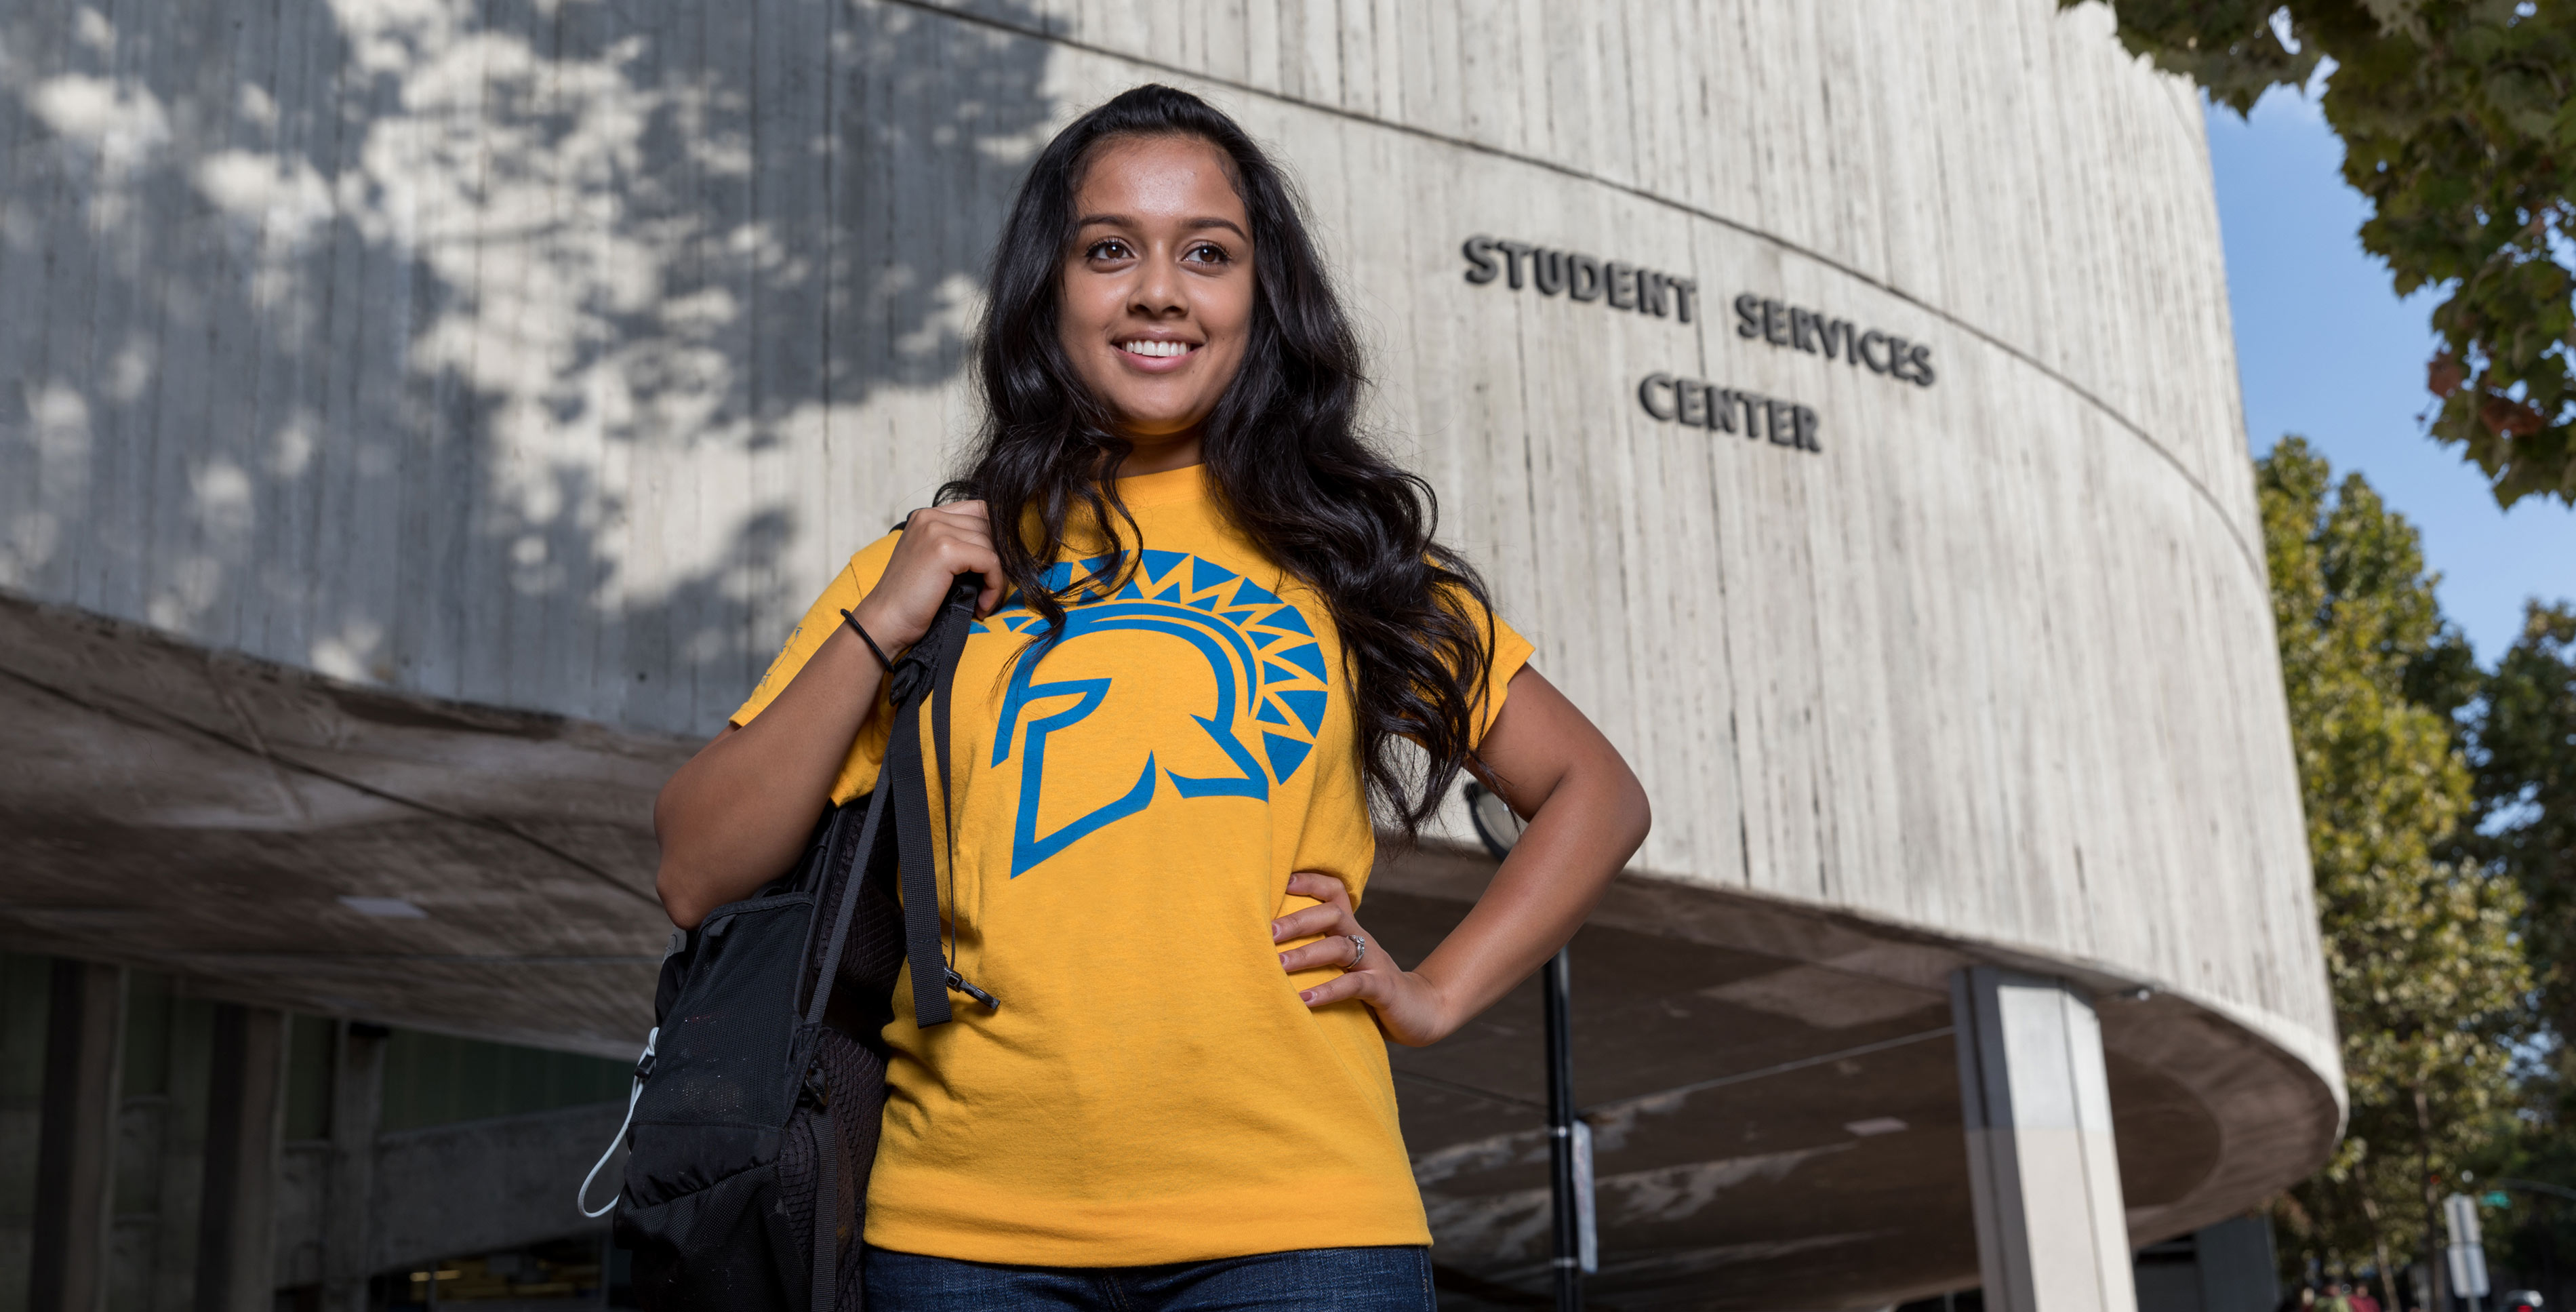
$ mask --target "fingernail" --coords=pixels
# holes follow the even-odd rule
[[[1314,995],[1312,991],[1301,991],[1300,995],[1301,1001],[1312,1003]]]

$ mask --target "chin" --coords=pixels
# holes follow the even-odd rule
[[[1185,432],[1204,418],[1204,413],[1195,408],[1113,405],[1113,409],[1120,417],[1120,427],[1134,438],[1146,441],[1166,439]]]

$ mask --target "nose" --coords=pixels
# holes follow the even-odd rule
[[[1182,318],[1186,316],[1189,308],[1184,287],[1178,272],[1170,260],[1158,257],[1139,261],[1138,275],[1130,294],[1130,313],[1150,319]]]

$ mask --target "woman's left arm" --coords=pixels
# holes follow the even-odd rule
[[[1300,994],[1312,1008],[1357,997],[1373,1007],[1387,1036],[1409,1046],[1424,1046],[1452,1033],[1520,983],[1567,942],[1649,831],[1647,796],[1626,762],[1592,722],[1533,668],[1524,667],[1513,676],[1504,705],[1479,745],[1477,775],[1529,823],[1469,915],[1415,970],[1404,971],[1373,943],[1356,968]],[[1365,933],[1354,915],[1346,886],[1331,876],[1301,871],[1290,880],[1288,892],[1324,903],[1274,920],[1274,943],[1319,934],[1333,936],[1280,954],[1286,972],[1349,964],[1356,949],[1346,936]]]

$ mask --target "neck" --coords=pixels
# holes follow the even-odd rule
[[[1122,478],[1161,473],[1204,463],[1199,430],[1193,427],[1178,433],[1151,437],[1127,436],[1134,447],[1113,473],[1113,477]]]

